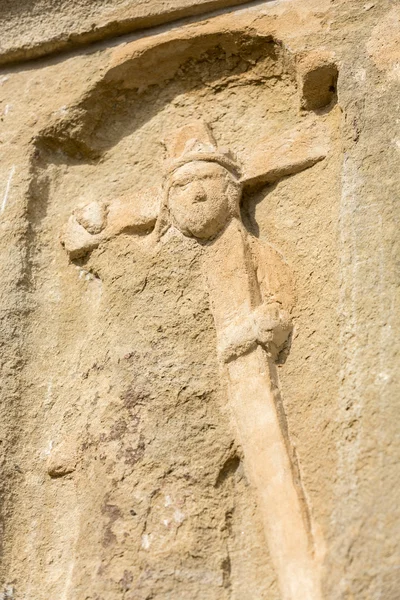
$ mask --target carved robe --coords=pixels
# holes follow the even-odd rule
[[[202,246],[172,229],[163,238],[156,254],[130,235],[121,235],[96,248],[84,264],[101,279],[103,287],[102,316],[98,326],[109,350],[103,361],[93,367],[84,383],[93,389],[93,399],[84,430],[79,433],[80,458],[74,475],[82,507],[72,584],[78,598],[110,600],[120,597],[126,599],[167,598],[227,599],[233,586],[241,599],[278,598],[274,573],[265,548],[265,541],[252,487],[247,481],[227,409],[226,389],[220,383],[216,353],[215,329],[202,273]],[[258,241],[254,239],[254,252],[258,257],[258,272],[267,296],[282,294],[277,283],[267,279],[262,265],[264,251],[269,261],[281,259],[269,245],[260,254]]]

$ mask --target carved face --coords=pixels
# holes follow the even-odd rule
[[[226,169],[217,163],[197,161],[182,166],[173,173],[169,195],[169,206],[172,222],[184,235],[201,239],[209,239],[215,237],[225,226],[232,216],[231,206],[237,204],[239,192],[230,181],[230,176]]]

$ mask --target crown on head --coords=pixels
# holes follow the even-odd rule
[[[202,121],[196,121],[177,130],[165,140],[168,156],[165,162],[165,175],[169,176],[178,168],[188,163],[196,161],[213,162],[221,165],[233,175],[236,179],[240,180],[240,167],[233,154],[228,150],[222,148],[218,149],[216,142],[208,125]]]

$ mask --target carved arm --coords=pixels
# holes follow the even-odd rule
[[[150,232],[154,227],[158,213],[159,203],[157,195],[151,190],[146,196],[142,196],[133,200],[127,199],[116,200],[111,203],[101,201],[78,205],[70,217],[61,234],[61,242],[72,260],[79,258],[96,248],[102,242],[112,238],[125,231],[137,235],[142,235]]]

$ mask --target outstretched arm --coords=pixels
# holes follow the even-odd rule
[[[82,257],[97,247],[101,242],[110,239],[123,232],[127,232],[138,235],[149,233],[154,227],[158,213],[158,196],[151,190],[145,195],[132,200],[128,199],[115,200],[111,203],[101,201],[79,205],[73,212],[61,234],[61,242],[72,260]]]

